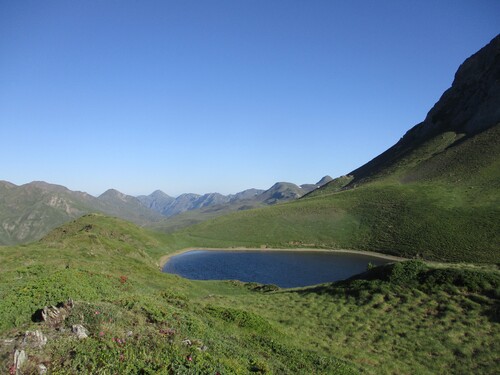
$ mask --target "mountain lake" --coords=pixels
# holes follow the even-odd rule
[[[349,252],[321,251],[307,251],[237,250],[233,251],[221,250],[192,250],[178,255],[172,256],[163,267],[163,272],[174,274],[193,280],[235,280],[265,284],[273,284],[283,288],[301,287],[347,279],[352,276],[366,271],[369,263],[376,265],[382,265],[395,261],[390,259],[376,256]]]

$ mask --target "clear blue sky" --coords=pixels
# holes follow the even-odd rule
[[[395,143],[410,127],[423,120],[427,112],[451,84],[455,71],[463,60],[485,45],[500,31],[500,0],[384,1],[276,1],[268,0],[214,1],[90,0],[80,1],[0,0],[0,178],[20,185],[38,179],[97,195],[112,187],[130,195],[147,194],[158,188],[169,194],[218,192],[231,194],[249,187],[268,188],[275,182],[314,183],[327,173],[333,177],[350,172]]]

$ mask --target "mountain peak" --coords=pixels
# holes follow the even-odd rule
[[[333,180],[333,178],[331,176],[327,175],[320,179],[316,184],[317,186],[321,186]]]
[[[445,91],[439,100],[429,112],[424,122],[411,129],[408,133],[416,132],[420,136],[424,136],[445,131],[453,131],[463,133],[468,135],[475,134],[497,124],[500,120],[500,108],[498,104],[500,97],[500,33],[490,43],[468,58],[461,64],[456,73],[451,87]]]
[[[4,180],[0,180],[0,186],[7,188],[13,188],[18,186],[10,182]]]
[[[22,186],[27,187],[33,187],[38,188],[49,191],[55,191],[59,192],[64,191],[69,191],[69,189],[64,186],[55,184],[48,183],[44,181],[33,181]]]
[[[424,121],[414,126],[393,146],[372,160],[350,173],[353,177],[350,186],[358,184],[362,181],[389,173],[396,168],[415,150],[420,149],[418,159],[419,163],[470,137],[495,126],[500,123],[500,34],[487,45],[464,61],[457,71],[451,87],[445,91],[439,100],[428,113]],[[427,148],[422,146],[438,136],[444,139]]]
[[[161,190],[157,189],[159,190],[156,190],[149,195],[150,197],[158,199],[163,198],[173,198]]]
[[[133,198],[115,189],[108,189],[97,198],[101,200],[104,199],[118,199],[122,201],[127,201],[128,198]]]

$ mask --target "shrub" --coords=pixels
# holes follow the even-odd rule
[[[400,262],[394,264],[389,275],[388,281],[393,284],[400,285],[415,285],[419,280],[419,275],[424,271],[428,269],[426,265],[422,262],[417,260],[409,260],[411,261]]]

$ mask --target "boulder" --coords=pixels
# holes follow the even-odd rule
[[[20,369],[21,367],[27,359],[27,358],[26,354],[24,350],[19,350],[17,348],[14,354],[14,368],[16,372],[16,374],[19,374],[20,373]]]
[[[38,373],[39,375],[43,375],[47,373],[47,367],[43,364],[39,364],[37,367]]]
[[[47,343],[47,337],[39,330],[35,330],[37,331],[26,331],[23,341],[23,344],[30,347],[37,347],[39,348],[43,346]]]
[[[78,339],[84,339],[88,337],[88,331],[86,328],[79,324],[72,326],[72,332],[75,333]]]

